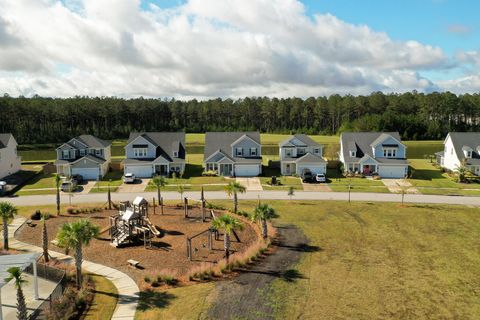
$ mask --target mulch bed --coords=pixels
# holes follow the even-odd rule
[[[118,248],[111,246],[108,232],[103,233],[99,238],[92,241],[89,246],[84,248],[84,259],[109,266],[122,271],[129,275],[139,284],[145,275],[155,274],[164,269],[175,270],[179,276],[184,275],[192,268],[207,263],[214,263],[222,259],[224,255],[223,248],[223,237],[213,241],[213,251],[208,250],[207,235],[201,236],[192,240],[193,256],[193,261],[188,261],[186,247],[186,239],[207,229],[211,225],[211,221],[201,222],[201,212],[199,208],[193,208],[189,210],[191,218],[184,218],[184,209],[166,205],[163,216],[159,214],[160,210],[156,209],[157,214],[153,216],[153,209],[149,207],[149,218],[165,236],[152,239],[152,248],[144,248],[143,242],[134,245]],[[73,215],[67,214],[47,220],[47,224],[49,241],[54,240],[59,229],[64,223],[71,222],[76,219],[87,218],[102,229],[109,226],[109,216],[117,214],[117,210],[105,210],[101,212],[78,214]],[[244,223],[244,230],[237,232],[241,241],[239,244],[232,236],[231,248],[236,252],[242,252],[258,239],[257,234],[250,223]],[[41,246],[42,232],[42,226],[40,222],[34,227],[23,225],[17,234],[17,238],[21,241]],[[127,260],[138,260],[142,269],[136,269],[128,265]],[[49,242],[49,249],[64,253],[64,249],[58,247]],[[216,211],[217,216],[222,212]]]

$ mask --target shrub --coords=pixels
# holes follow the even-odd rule
[[[75,209],[72,207],[68,207],[66,211],[67,211],[68,214],[74,214]]]
[[[40,220],[42,215],[40,210],[36,210],[30,217],[32,220]]]
[[[146,283],[150,283],[151,282],[151,278],[148,276],[144,276],[144,280]]]

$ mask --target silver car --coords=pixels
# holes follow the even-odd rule
[[[124,180],[123,178],[124,183],[134,183],[136,179],[135,175],[131,173],[126,173],[124,176]]]
[[[322,182],[326,182],[326,178],[325,174],[321,173],[317,174],[316,173],[315,179],[316,181],[321,183]]]

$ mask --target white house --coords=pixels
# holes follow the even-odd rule
[[[383,178],[403,178],[407,176],[408,172],[408,163],[406,159],[406,147],[402,142],[398,132],[347,132],[341,134],[340,141],[340,150],[339,157],[344,166],[344,171],[352,173],[360,173],[366,176],[377,174]]]
[[[461,166],[463,161],[467,169],[468,169],[477,176],[480,175],[480,132],[450,132],[444,141],[444,150],[440,152],[436,153],[438,165],[455,172]]]
[[[111,159],[111,143],[90,135],[80,135],[79,137],[73,138],[56,149],[57,155],[57,159],[55,163],[57,169],[57,173],[64,176],[81,175],[86,180],[99,180],[108,172]]]
[[[262,152],[259,132],[207,132],[205,138],[204,163],[204,167],[206,171],[216,171],[219,175],[228,176],[251,177],[260,175],[262,171]]]
[[[124,172],[134,174],[140,178],[149,178],[155,175],[168,175],[174,172],[178,175],[183,174],[185,167],[186,150],[185,145],[185,132],[145,132],[143,133],[131,133],[125,149],[127,158],[123,161],[124,165]]]
[[[0,134],[0,179],[15,173],[21,170],[21,158],[17,154],[17,143],[12,134],[8,133],[3,133],[5,134]]]
[[[300,175],[304,169],[309,169],[313,174],[326,173],[327,163],[323,158],[323,145],[320,145],[305,134],[296,134],[279,143],[279,153],[281,169],[281,175],[290,175],[295,174]]]

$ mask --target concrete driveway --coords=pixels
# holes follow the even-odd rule
[[[260,179],[257,177],[254,177],[250,178],[236,178],[236,181],[245,187],[247,191],[262,191],[263,189],[261,185]]]
[[[93,187],[94,187],[97,181],[86,181],[86,183],[80,185],[79,187],[81,187],[81,192],[80,190],[79,194],[86,194],[90,192]]]
[[[330,187],[327,184],[323,183],[311,184],[313,183],[304,183],[302,182],[303,189],[304,191],[323,192],[330,192],[332,191]]]
[[[124,183],[120,185],[117,191],[117,192],[124,193],[143,193],[145,190],[151,179],[146,178],[144,179],[137,179],[134,183],[130,184],[126,184]]]
[[[403,179],[382,179],[383,184],[387,187],[390,192],[395,193],[401,193],[402,189],[406,192],[404,193],[414,194],[418,194],[420,193],[417,188],[413,187],[409,182]]]

